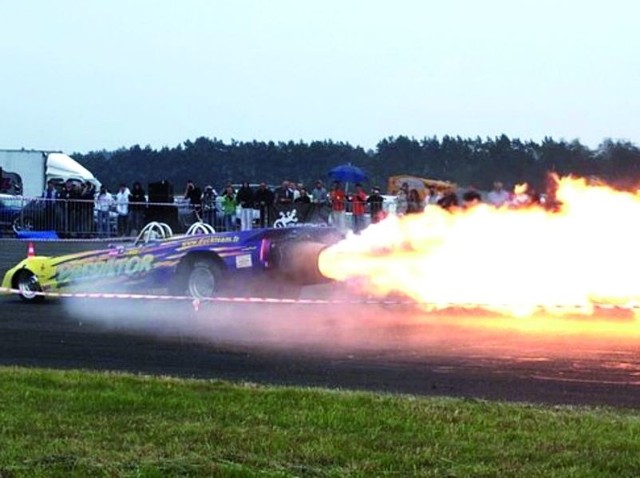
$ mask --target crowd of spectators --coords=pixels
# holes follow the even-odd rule
[[[69,179],[61,186],[50,180],[42,196],[41,208],[33,207],[23,212],[23,216],[36,216],[29,219],[37,221],[35,226],[42,229],[59,231],[70,237],[93,237],[127,236],[135,230],[139,231],[144,224],[147,198],[144,190],[139,182],[134,183],[132,192],[125,184],[121,184],[116,194],[112,194],[103,184],[98,191],[92,182],[80,183]]]
[[[217,231],[249,230],[255,227],[268,227],[274,224],[277,214],[302,204],[323,212],[329,223],[343,232],[350,228],[356,233],[361,232],[369,222],[377,223],[387,214],[388,202],[392,201],[394,213],[399,216],[420,213],[429,205],[437,205],[446,209],[469,206],[483,201],[483,197],[475,188],[470,187],[462,194],[455,190],[430,188],[420,191],[404,183],[394,197],[384,197],[376,185],[367,192],[361,183],[356,183],[351,191],[347,192],[341,183],[335,181],[328,190],[322,181],[317,180],[309,190],[304,185],[285,180],[277,187],[270,187],[264,182],[253,186],[246,181],[239,185],[227,184],[219,193],[209,184],[203,190],[192,180],[188,180],[180,201],[188,207],[187,223],[199,221],[212,225]],[[61,188],[51,181],[43,193],[46,227],[69,231],[71,236],[96,235],[100,237],[129,236],[140,231],[147,220],[148,197],[140,182],[135,182],[130,190],[123,182],[114,195],[104,185],[97,191],[91,182],[80,184],[68,180]],[[500,182],[496,182],[484,201],[499,207],[517,201],[533,202],[541,200],[530,188],[518,197],[507,191]]]

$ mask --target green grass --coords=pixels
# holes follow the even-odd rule
[[[381,476],[515,476],[558,476],[629,477],[640,476],[640,411],[591,408],[549,407],[469,400],[386,395],[298,388],[281,388],[210,381],[185,380],[117,374],[0,368],[0,477],[75,476]]]

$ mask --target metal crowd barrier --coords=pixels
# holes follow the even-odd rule
[[[0,195],[0,234],[4,237],[13,237],[27,233],[48,232],[55,233],[58,238],[102,238],[135,237],[146,223],[156,221],[167,223],[176,233],[185,232],[193,222],[202,221],[211,225],[219,232],[240,229],[240,208],[231,218],[226,218],[220,209],[212,210],[202,207],[195,208],[180,197],[170,203],[147,202],[143,203],[129,203],[126,215],[119,214],[116,203],[104,208],[95,200],[74,200],[35,198],[16,196]],[[253,227],[286,227],[294,223],[314,222],[332,225],[331,210],[330,205],[308,204],[297,204],[292,206],[280,207],[264,206],[253,211]],[[346,229],[355,229],[350,203],[346,203],[345,225]],[[364,217],[364,226],[370,225],[371,219],[368,210]]]
[[[197,219],[192,209],[176,203],[129,203],[126,214],[119,214],[115,204],[104,208],[94,200],[71,200],[21,197],[8,197],[4,194],[0,199],[0,230],[3,237],[8,237],[33,233],[53,233],[60,238],[101,238],[134,237],[147,222],[158,220],[169,223],[178,231],[185,230]]]

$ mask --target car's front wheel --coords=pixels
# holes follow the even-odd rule
[[[18,273],[16,284],[19,295],[22,301],[35,303],[44,301],[44,297],[42,294],[42,289],[37,277],[30,271],[25,269]]]

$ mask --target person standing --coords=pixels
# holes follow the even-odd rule
[[[240,218],[241,226],[240,230],[243,231],[251,230],[253,225],[254,192],[249,185],[249,182],[245,181],[237,192],[236,199],[240,207]]]
[[[346,229],[346,195],[339,182],[336,181],[329,195],[329,198],[331,206],[331,218],[333,226],[343,233]]]
[[[275,194],[275,205],[282,207],[290,206],[293,202],[294,198],[294,194],[289,181],[285,180],[282,184],[280,188],[276,189]]]
[[[493,185],[493,189],[488,193],[487,198],[488,202],[496,207],[500,207],[504,205],[509,201],[510,197],[509,193],[504,189],[503,183],[499,181],[495,181]]]
[[[309,204],[311,203],[311,199],[306,189],[307,188],[301,187],[299,191],[299,195],[298,196],[294,201],[295,204]]]
[[[95,185],[91,181],[86,181],[81,191],[80,196],[81,201],[80,204],[80,228],[83,233],[84,237],[91,237],[95,229],[94,220],[94,200],[96,193]]]
[[[439,200],[437,204],[444,209],[449,210],[454,210],[458,207],[459,203],[457,193],[454,188],[450,188],[442,192],[442,196]]]
[[[131,193],[127,186],[123,183],[121,183],[116,197],[117,227],[117,235],[121,237],[129,234],[129,198]]]
[[[292,191],[293,197],[293,201],[294,203],[296,199],[300,197],[300,190],[303,186],[303,184],[299,183],[298,184],[292,181],[290,181],[290,187]]]
[[[52,230],[56,229],[56,200],[60,197],[53,180],[48,180],[46,188],[42,195],[44,202],[44,228],[47,230]]]
[[[316,205],[323,206],[327,204],[328,200],[328,192],[324,187],[322,181],[318,180],[315,185],[315,186],[311,192],[311,202]]]
[[[222,196],[223,222],[225,231],[229,232],[235,230],[235,225],[237,202],[235,193],[233,187],[229,184],[225,189],[225,191]]]
[[[110,210],[114,203],[114,199],[107,189],[106,186],[102,185],[95,199],[98,223],[98,236],[101,238],[107,238],[111,236],[110,225]]]
[[[398,216],[402,216],[406,214],[408,209],[409,191],[409,186],[407,182],[402,184],[400,189],[396,195],[396,213]]]
[[[200,188],[190,179],[187,182],[185,190],[184,199],[188,199],[192,212],[192,223],[200,220],[201,208],[201,202],[202,192]]]
[[[62,207],[62,231],[68,237],[74,237],[79,230],[79,200],[81,196],[80,192],[75,183],[69,178],[65,183],[65,187],[59,195],[60,203]]]
[[[383,217],[383,205],[384,199],[380,192],[380,187],[373,187],[371,195],[367,199],[368,204],[372,223],[378,223]]]
[[[437,205],[442,196],[443,195],[439,192],[433,187],[429,187],[428,190],[427,194],[425,198],[425,207],[431,205]]]
[[[365,193],[361,184],[357,183],[355,186],[355,192],[351,196],[354,231],[358,235],[365,227],[365,209],[367,197],[366,193]]]
[[[258,207],[260,216],[259,221],[259,227],[263,228],[269,226],[270,224],[269,212],[274,202],[274,194],[267,186],[265,182],[261,182],[254,194],[254,204]]]
[[[414,188],[409,191],[409,194],[407,200],[407,209],[406,214],[413,214],[420,213],[424,211],[424,205],[422,200],[420,194],[417,189]]]
[[[284,180],[279,188],[276,188],[274,195],[273,214],[276,217],[286,217],[292,214],[294,197],[294,193],[291,184],[288,180]],[[274,222],[274,226],[276,227],[276,221],[281,221],[277,218]]]
[[[208,224],[215,228],[216,224],[217,214],[216,203],[217,197],[217,193],[211,185],[207,185],[202,196],[202,201],[201,199],[203,214],[203,221]]]
[[[133,188],[129,197],[130,207],[130,232],[134,230],[137,235],[141,230],[144,225],[144,221],[147,198],[146,197],[145,192],[140,182],[136,181],[133,185]]]

